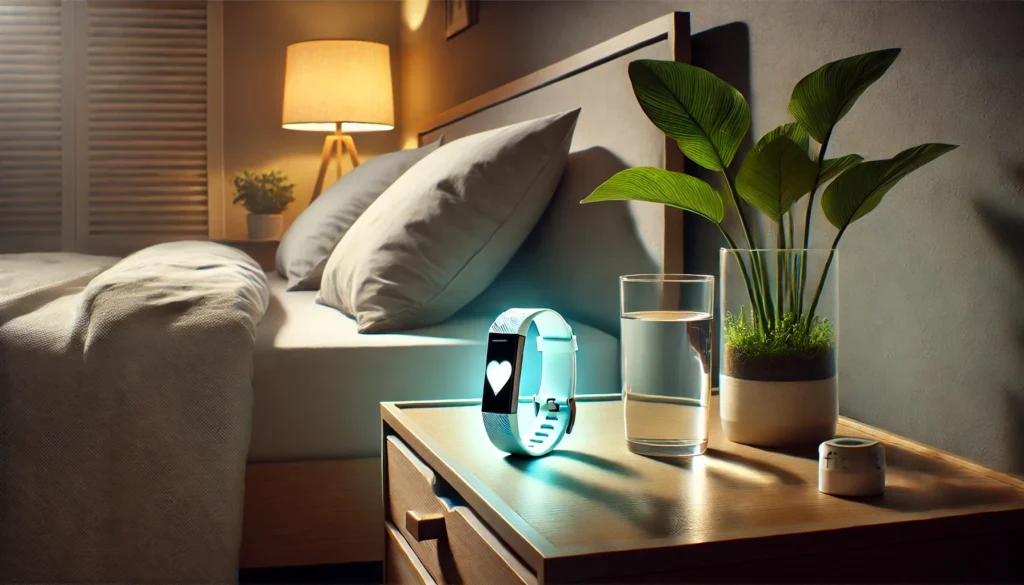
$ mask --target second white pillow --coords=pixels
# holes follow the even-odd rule
[[[518,249],[545,210],[562,176],[579,109],[460,138],[438,149],[415,164],[393,184],[359,218],[336,247],[327,262],[317,300],[356,319],[361,333],[418,328],[445,320],[486,289]]]

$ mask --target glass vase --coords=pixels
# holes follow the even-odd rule
[[[777,249],[747,250],[722,249],[720,255],[720,279],[719,376],[720,416],[725,437],[735,442],[768,447],[817,443],[833,438],[838,420],[838,252],[830,250]]]

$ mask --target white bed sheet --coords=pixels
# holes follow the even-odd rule
[[[440,325],[398,334],[358,334],[355,321],[334,309],[315,304],[315,291],[286,292],[284,278],[270,274],[271,303],[259,326],[254,359],[254,398],[252,436],[248,460],[253,462],[328,459],[377,456],[380,450],[379,401],[479,398],[482,389],[487,332],[493,316],[457,316]],[[570,321],[579,341],[577,393],[615,393],[620,391],[619,346],[617,338],[585,324]],[[524,389],[539,385],[540,359],[531,338],[524,365]]]

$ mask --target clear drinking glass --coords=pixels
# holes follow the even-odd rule
[[[708,415],[711,391],[711,335],[713,320],[714,277],[705,275],[650,274],[620,276],[620,303],[625,431],[629,449],[634,453],[656,456],[692,456],[704,453],[708,439]]]

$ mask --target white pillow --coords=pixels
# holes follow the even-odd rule
[[[386,190],[351,227],[328,259],[317,300],[356,319],[360,333],[411,329],[444,321],[487,288],[524,241],[547,206],[559,182],[567,157],[579,109],[461,138],[443,146],[419,161]]]
[[[327,189],[298,216],[281,239],[276,256],[276,270],[288,280],[288,290],[316,290],[320,288],[321,273],[330,254],[346,232],[366,209],[402,174],[425,156],[440,147],[440,139],[433,143],[414,150],[406,150],[385,154],[374,158],[351,170]]]

